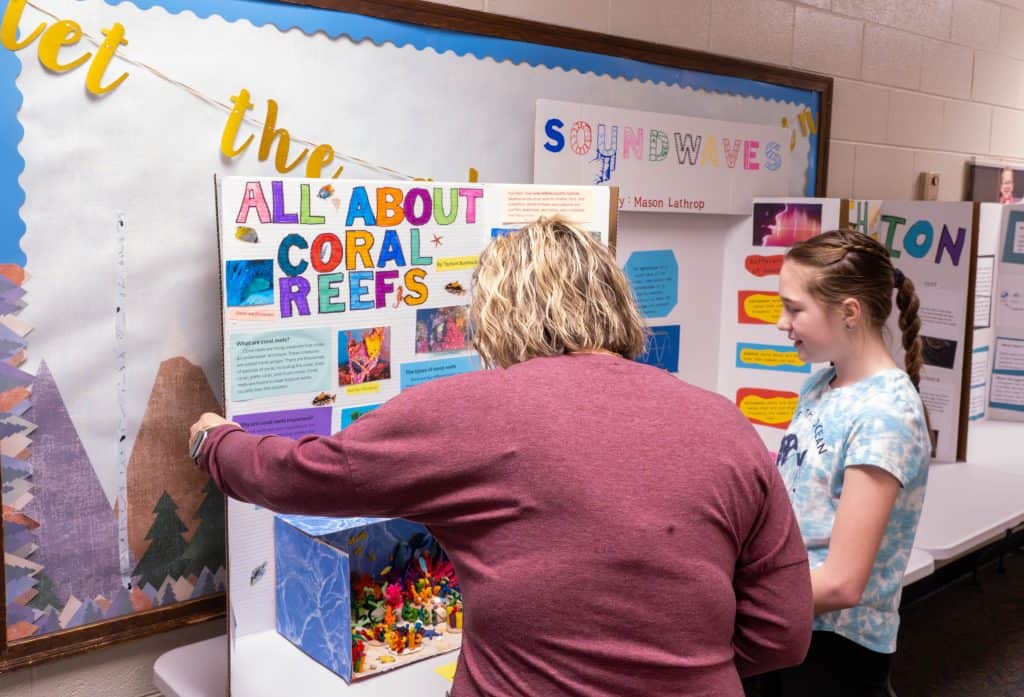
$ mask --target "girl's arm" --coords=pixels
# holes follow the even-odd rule
[[[859,603],[877,556],[890,515],[900,488],[900,482],[891,474],[875,466],[853,465],[845,467],[843,488],[837,509],[825,562],[811,571],[815,615],[855,606]]]

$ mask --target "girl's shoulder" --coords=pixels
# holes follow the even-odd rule
[[[811,399],[817,399],[825,392],[829,390],[829,384],[835,375],[835,369],[830,365],[813,373],[804,383],[799,394],[799,398],[801,402]]]
[[[856,384],[844,389],[844,408],[852,421],[869,420],[879,428],[887,429],[898,428],[909,428],[913,430],[925,429],[924,407],[919,392],[903,369],[893,368],[881,372]]]

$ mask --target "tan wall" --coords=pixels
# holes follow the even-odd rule
[[[1024,0],[808,0],[799,3],[780,0],[559,0],[440,0],[445,4],[680,46],[833,75],[835,87],[828,195],[873,198],[915,198],[921,171],[941,173],[940,199],[957,200],[964,194],[965,164],[973,158],[1014,161],[1024,160]]]

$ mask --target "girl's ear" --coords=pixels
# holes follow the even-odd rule
[[[848,329],[852,329],[861,323],[863,316],[862,307],[860,302],[857,298],[849,297],[842,301],[840,308],[840,312],[844,322]]]

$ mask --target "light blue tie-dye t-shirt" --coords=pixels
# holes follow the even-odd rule
[[[832,390],[829,384],[836,372],[831,367],[812,375],[802,390],[796,413],[779,448],[777,461],[806,544],[812,569],[824,563],[844,479],[844,467],[852,465],[874,465],[892,474],[901,484],[872,572],[859,606],[816,616],[814,629],[834,632],[876,652],[894,653],[899,622],[898,610],[902,586],[924,498],[930,455],[930,443],[921,399],[906,373],[898,369],[885,370],[854,384]]]

